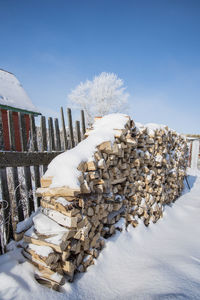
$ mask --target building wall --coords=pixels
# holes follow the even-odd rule
[[[0,128],[1,137],[0,138],[0,150],[4,150],[3,149],[7,151],[12,150],[10,147],[9,137],[8,120],[7,114],[7,110],[1,109],[1,113]],[[15,151],[21,151],[20,131],[19,124],[18,113],[16,112],[14,112],[12,113],[14,126],[15,140]],[[29,138],[30,124],[30,119],[28,114],[25,114],[25,124],[26,128],[27,140],[27,142]]]
[[[10,150],[9,135],[8,124],[7,111],[2,109],[1,111],[2,119],[3,135],[4,146],[4,150],[8,151]]]
[[[0,112],[0,150],[3,150],[4,146],[3,139],[3,132],[2,119],[1,110]]]

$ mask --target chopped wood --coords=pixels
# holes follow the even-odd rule
[[[97,147],[99,151],[103,152],[108,153],[108,154],[112,152],[112,145],[110,141],[106,141],[108,142],[104,142],[102,143],[98,146]]]
[[[63,276],[58,273],[52,271],[48,269],[44,269],[42,270],[35,270],[35,274],[36,278],[40,278],[47,279],[56,283],[59,285],[63,285],[65,282],[65,280]]]
[[[167,128],[151,130],[146,127],[138,129],[128,116],[127,121],[123,129],[114,129],[114,140],[106,141],[97,146],[93,156],[80,163],[76,168],[80,171],[77,177],[80,188],[74,189],[68,187],[54,188],[50,187],[53,178],[44,176],[41,180],[41,188],[37,189],[37,195],[41,196],[41,212],[68,230],[59,240],[59,244],[53,245],[51,236],[46,236],[36,232],[38,235],[28,236],[25,232],[24,237],[25,242],[43,246],[49,246],[55,251],[47,257],[42,257],[36,253],[28,246],[24,246],[27,253],[39,269],[46,268],[65,273],[72,281],[75,271],[84,272],[94,261],[98,256],[105,243],[104,237],[108,238],[118,230],[122,230],[118,222],[123,215],[127,227],[130,223],[135,228],[139,223],[140,218],[147,227],[151,222],[155,223],[162,217],[164,205],[172,203],[180,194],[183,188],[183,182],[187,165],[187,146],[183,138]],[[53,282],[47,278],[38,278],[53,288]],[[94,130],[90,128],[85,135],[87,136]]]
[[[74,208],[70,210],[69,211],[66,207],[59,203],[54,202],[55,204],[50,203],[44,200],[41,200],[40,203],[43,208],[47,208],[58,211],[59,212],[69,217],[72,217],[78,214],[79,212],[79,210]]]
[[[97,169],[97,165],[95,161],[89,161],[85,164],[87,164],[87,170],[90,171],[96,171]]]
[[[60,285],[56,283],[55,282],[43,277],[37,274],[34,274],[34,276],[38,283],[40,283],[40,284],[56,291],[59,291],[60,289]]]
[[[64,263],[63,261],[62,268],[65,273],[70,273],[74,272],[75,268],[74,264],[70,261],[65,261]]]
[[[41,181],[41,186],[42,188],[46,188],[50,186],[52,183],[53,176],[52,178],[52,176],[50,177],[46,177],[42,176],[44,177],[41,177],[40,183]]]
[[[43,208],[42,211],[44,214],[59,224],[68,228],[72,228],[77,227],[78,218],[77,216],[73,217],[70,217],[63,214],[58,211],[56,211],[52,209],[47,208]]]
[[[86,162],[82,161],[78,166],[77,169],[82,172],[86,172],[87,168],[87,166]]]
[[[30,243],[25,249],[31,256],[39,261],[40,261],[46,264],[46,265],[51,267],[52,265],[55,266],[55,264],[59,261],[60,257],[60,255],[54,252],[55,253],[49,253],[48,256],[43,256],[30,248]]]
[[[59,253],[61,253],[66,249],[68,245],[67,240],[64,234],[63,236],[63,240],[59,245],[48,242],[43,239],[43,240],[41,239],[28,236],[25,233],[24,237],[24,241],[27,243],[32,243],[36,245],[43,246],[48,246],[52,248],[54,250]]]
[[[119,184],[117,183],[122,183],[126,181],[126,177],[124,177],[122,178],[116,179],[111,182],[112,185]]]
[[[81,193],[86,194],[92,193],[91,192],[91,190],[87,182],[85,180],[84,183],[81,184]]]
[[[59,187],[57,188],[38,188],[36,191],[37,196],[41,196],[39,197],[45,196],[43,197],[49,196],[53,197],[58,196],[56,197],[69,196],[77,196],[82,193],[80,189],[72,189],[68,187]]]

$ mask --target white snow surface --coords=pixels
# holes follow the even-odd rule
[[[155,131],[158,130],[162,130],[166,131],[167,126],[162,124],[150,123],[144,124],[137,122],[135,122],[136,127],[141,131],[147,129],[147,133],[151,136],[154,136],[155,135]]]
[[[20,233],[29,229],[33,224],[33,217],[37,215],[40,211],[40,209],[36,209],[38,210],[36,212],[32,212],[31,216],[26,219],[22,221],[17,224],[16,233]]]
[[[109,141],[114,141],[114,136],[115,132],[114,129],[123,129],[128,120],[128,116],[124,114],[110,114],[105,116],[100,119],[97,119],[93,125],[93,129],[87,139],[86,139],[79,143],[76,147],[61,154],[56,157],[52,161],[49,165],[44,177],[53,176],[51,187],[58,187],[67,186],[71,188],[79,188],[80,184],[78,180],[78,176],[82,173],[77,170],[78,165],[83,161],[87,161],[91,159],[93,155],[96,150],[96,146],[100,145],[102,142]]]
[[[29,244],[28,247],[40,256],[47,257],[50,255],[48,254],[54,253],[53,249],[51,247],[45,246],[33,245],[35,244]]]
[[[40,213],[33,219],[34,226],[33,226],[25,232],[26,236],[32,237],[33,238],[38,239],[38,237],[35,232],[34,229],[36,229],[38,233],[45,235],[50,235],[50,237],[48,237],[44,240],[46,241],[53,244],[58,245],[62,242],[63,235],[66,233],[67,233],[68,229],[61,226],[46,216],[44,214]]]
[[[85,300],[92,299],[97,300],[110,299],[200,299],[200,195],[200,172],[196,169],[190,170],[189,182],[192,190],[185,189],[183,195],[174,203],[170,206],[166,206],[164,213],[164,217],[155,224],[151,224],[147,229],[141,222],[136,229],[129,226],[127,231],[119,232],[111,238],[106,241],[106,246],[100,254],[94,265],[88,268],[87,273],[79,274],[73,283],[65,283],[62,289],[62,293],[55,292],[45,287],[38,284],[33,277],[34,267],[29,263],[25,261],[20,253],[21,250],[16,248],[4,255],[0,256],[0,299],[14,299],[55,300],[68,299],[72,300],[77,299]]]
[[[39,111],[33,104],[17,78],[16,78],[14,74],[7,72],[3,70],[0,70],[0,104],[17,108],[34,112],[39,112]]]
[[[61,233],[67,232],[69,230],[61,226],[51,219],[46,216],[42,213],[40,213],[33,217],[34,228],[37,229],[35,230],[41,234],[47,235],[51,235]]]
[[[58,197],[55,202],[58,203],[59,203],[64,206],[71,205],[71,202],[67,201],[66,199],[62,197]]]

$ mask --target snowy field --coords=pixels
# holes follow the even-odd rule
[[[0,256],[0,299],[45,299],[71,299],[96,299],[100,300],[105,299],[194,299],[200,299],[200,181],[200,172],[194,164],[194,168],[187,171],[189,175],[188,179],[191,189],[190,191],[186,185],[182,196],[171,206],[165,208],[163,219],[160,219],[157,224],[151,224],[147,229],[142,223],[136,228],[128,227],[127,231],[119,232],[111,238],[106,241],[106,246],[93,266],[89,267],[87,272],[77,276],[74,283],[66,283],[62,288],[62,293],[58,293],[40,285],[36,282],[33,275],[34,271],[34,267],[24,259],[19,250],[13,243],[13,250],[4,255]]]

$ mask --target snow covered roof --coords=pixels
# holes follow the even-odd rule
[[[11,73],[4,70],[0,69],[0,107],[7,109],[7,108],[26,111],[27,112],[31,112],[36,114],[40,114],[39,110],[34,106],[27,94],[23,88],[19,81],[14,74]]]

